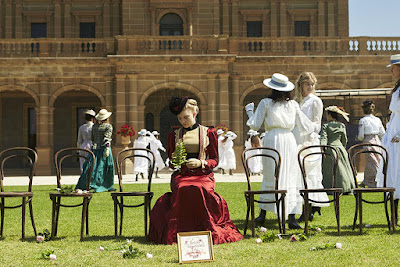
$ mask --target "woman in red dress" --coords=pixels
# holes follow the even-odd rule
[[[170,109],[178,118],[183,127],[168,134],[167,147],[168,155],[171,161],[174,150],[179,139],[184,142],[188,161],[179,170],[175,170],[171,177],[170,187],[172,192],[167,192],[157,200],[150,214],[150,225],[149,240],[161,244],[173,244],[177,242],[177,233],[183,232],[211,230],[214,244],[233,242],[243,239],[237,228],[230,219],[227,203],[220,195],[214,192],[215,186],[214,175],[212,171],[218,164],[218,143],[216,130],[201,125],[196,122],[196,116],[199,111],[196,100],[185,98],[172,97],[170,104]]]

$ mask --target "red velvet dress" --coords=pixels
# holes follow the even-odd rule
[[[207,133],[209,144],[205,149],[206,159],[207,165],[203,168],[198,168],[190,170],[186,166],[182,166],[182,170],[174,172],[171,177],[171,192],[166,193],[158,199],[150,213],[150,223],[149,240],[161,244],[173,244],[177,242],[177,233],[181,232],[200,231],[211,230],[214,244],[233,242],[243,239],[237,228],[230,219],[227,203],[220,195],[214,192],[215,186],[215,181],[212,169],[216,167],[218,163],[218,150],[217,135],[214,128],[208,128]],[[175,132],[171,132],[168,136],[167,149],[170,160],[175,149]],[[200,149],[202,148],[202,131],[199,131]]]

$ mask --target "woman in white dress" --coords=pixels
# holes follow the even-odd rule
[[[158,138],[160,134],[156,131],[153,131],[150,137],[151,141],[150,144],[150,148],[153,153],[154,153],[155,157],[155,178],[159,178],[158,173],[158,171],[164,168],[165,166],[164,162],[159,151],[160,150],[164,152],[166,152],[166,150],[163,146],[161,142]]]
[[[263,123],[266,131],[267,132],[263,140],[263,146],[277,149],[280,153],[282,162],[281,163],[278,188],[287,190],[285,206],[285,217],[289,219],[288,224],[290,229],[301,229],[295,218],[295,214],[301,214],[303,200],[299,193],[303,186],[300,168],[297,161],[297,146],[295,138],[292,132],[296,124],[302,134],[308,134],[314,131],[315,127],[306,116],[302,113],[298,104],[293,98],[292,90],[294,89],[294,84],[290,82],[287,77],[281,74],[275,73],[271,79],[264,80],[263,84],[272,89],[272,94],[267,98],[261,100],[256,110],[253,115],[254,103],[246,104],[246,111],[249,117],[247,124],[252,130],[259,130]],[[275,190],[274,163],[270,160],[263,158],[263,180],[261,186],[261,190]],[[259,217],[256,219],[257,223],[263,223],[265,219],[266,210],[276,212],[275,204],[265,204],[259,203],[261,210]],[[266,201],[275,201],[275,195],[262,195],[259,200]]]
[[[389,108],[391,112],[390,120],[386,126],[386,132],[382,140],[382,145],[387,149],[388,153],[387,183],[387,187],[395,187],[396,191],[394,192],[395,204],[395,212],[396,224],[398,220],[398,206],[400,195],[400,142],[400,93],[399,95],[400,87],[400,54],[391,56],[391,63],[386,67],[391,67],[392,78],[397,81],[392,92],[391,100]],[[380,164],[376,179],[377,185],[379,187],[383,186],[382,164]]]
[[[299,150],[307,146],[316,145],[320,145],[320,138],[319,133],[321,129],[321,123],[323,112],[323,102],[319,97],[315,95],[315,88],[317,81],[315,75],[311,72],[302,72],[299,76],[296,82],[295,99],[299,104],[301,110],[314,125],[314,131],[309,134],[300,134],[296,127],[293,132],[295,135],[298,147]],[[323,179],[322,172],[322,159],[321,155],[315,155],[307,158],[305,162],[305,167],[307,175],[307,184],[309,189],[323,189],[322,180]],[[316,203],[312,202],[308,220],[313,221],[314,213],[317,212],[321,215],[321,207],[329,206],[329,203]],[[318,201],[329,201],[328,195],[324,192],[319,193],[310,193],[308,198]],[[300,221],[304,221],[304,213],[298,220]]]
[[[224,170],[220,167],[220,163],[223,161],[224,151],[224,147],[221,141],[225,139],[225,134],[224,130],[220,129],[217,130],[218,140],[218,149],[219,163],[215,169],[215,170],[219,170],[220,169],[222,174],[224,174]]]
[[[385,130],[380,119],[380,118],[374,116],[373,114],[375,110],[375,104],[371,101],[368,100],[363,102],[362,108],[365,115],[364,117],[360,119],[359,124],[358,140],[364,143],[367,143],[381,145],[380,139],[384,136]],[[369,187],[376,187],[376,175],[379,165],[380,160],[380,156],[371,153],[365,155],[366,161],[364,172],[364,177],[363,182],[359,185],[362,187],[368,186]],[[371,150],[379,152],[381,150],[376,147],[372,147]]]
[[[83,113],[85,114],[85,119],[86,123],[80,126],[79,131],[78,129],[77,147],[89,150],[91,150],[92,146],[92,127],[95,121],[95,117],[96,115],[95,111],[91,110],[87,110]],[[83,171],[83,165],[86,159],[80,158],[80,166],[81,174]],[[82,152],[83,157],[86,156],[86,152]]]
[[[225,170],[229,170],[229,174],[232,175],[232,170],[236,169],[236,160],[235,153],[233,148],[234,144],[233,141],[237,136],[236,134],[231,131],[229,131],[225,134],[225,138],[221,141],[222,143],[223,151],[223,157],[221,161],[220,162],[219,167],[223,169],[225,172]]]
[[[245,147],[246,149],[250,148],[261,147],[260,138],[258,137],[259,133],[256,131],[250,129],[247,134],[248,134],[248,138],[245,142]],[[252,175],[256,174],[260,174],[262,170],[262,158],[260,157],[255,157],[248,160],[248,166]],[[246,153],[247,158],[248,157],[249,157],[256,154],[258,154],[261,152],[258,150],[253,150]]]
[[[136,157],[134,161],[134,171],[136,174],[136,181],[138,181],[138,175],[140,174],[142,178],[143,179],[144,179],[144,175],[147,175],[148,171],[148,162],[145,158],[137,157]],[[145,135],[149,133],[146,129],[141,129],[140,133],[139,131],[138,133],[139,137],[134,141],[133,148],[147,148],[150,142],[150,138]],[[147,155],[147,152],[141,151],[136,151],[135,154],[138,155]]]

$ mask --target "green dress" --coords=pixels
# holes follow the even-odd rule
[[[90,184],[90,189],[93,189],[97,192],[102,192],[107,191],[113,188],[114,178],[114,163],[110,145],[113,129],[112,125],[108,123],[103,123],[101,124],[95,123],[92,128],[92,140],[93,144],[92,151],[96,158]],[[88,167],[86,161],[83,166],[83,171],[79,179],[75,189],[86,189]],[[104,157],[105,151],[107,147],[110,147],[110,152],[108,157]],[[89,159],[92,161],[92,158]]]
[[[343,188],[343,193],[350,193],[352,188],[356,187],[355,186],[351,168],[348,157],[348,154],[345,147],[347,143],[346,129],[344,124],[336,121],[332,121],[327,123],[322,126],[320,139],[321,145],[330,145],[338,149],[339,155],[339,159],[337,173],[337,188]],[[325,188],[331,188],[333,183],[332,174],[332,159],[328,156],[323,158],[322,168],[323,176],[323,184]]]

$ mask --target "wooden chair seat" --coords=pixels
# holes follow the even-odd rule
[[[243,193],[248,194],[254,194],[252,195],[259,194],[286,194],[287,192],[287,190],[257,190],[259,191],[255,190],[257,191],[246,191]]]
[[[5,215],[5,209],[9,209],[22,208],[22,238],[25,239],[25,225],[26,205],[30,206],[29,207],[31,221],[35,236],[37,235],[34,219],[32,202],[33,198],[32,187],[33,176],[36,169],[37,161],[38,157],[36,152],[30,148],[24,147],[15,147],[4,150],[0,154],[0,185],[1,189],[0,196],[1,223],[0,230],[0,236],[3,236],[4,223]],[[28,178],[29,178],[29,182],[27,191],[23,191],[5,192],[4,190],[3,181],[5,177],[4,171],[6,162],[7,164],[9,161],[18,160],[22,160],[24,164],[29,167],[22,167],[28,169],[29,173]],[[22,203],[18,205],[6,206],[6,198],[21,198]]]
[[[307,192],[312,193],[324,192],[328,193],[335,192],[343,192],[343,188],[323,188],[321,189],[301,189],[300,192],[301,193]]]
[[[362,193],[372,193],[377,192],[375,193],[384,192],[394,192],[396,189],[392,187],[382,187],[380,188],[355,188],[353,189],[353,193],[361,192]]]
[[[112,191],[111,196],[117,196],[115,197],[122,196],[139,196],[154,195],[154,193],[152,192],[113,192]]]
[[[92,197],[93,195],[93,193],[84,193],[80,194],[76,193],[61,193],[55,192],[57,193],[49,193],[50,198],[57,197]]]

